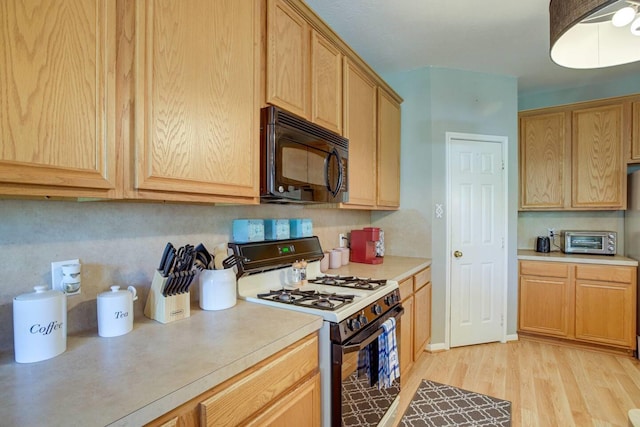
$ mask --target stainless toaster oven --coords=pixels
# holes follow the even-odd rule
[[[564,253],[588,254],[609,255],[615,255],[617,248],[617,233],[612,231],[563,231],[561,234],[561,248]]]

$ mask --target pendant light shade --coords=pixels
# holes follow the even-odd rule
[[[550,21],[550,55],[552,60],[559,65],[569,68],[580,69],[587,69],[600,68],[624,64],[640,60],[640,36],[634,34],[640,30],[634,30],[634,25],[640,22],[636,17],[637,9],[633,8],[633,16],[624,18],[627,22],[618,27],[612,23],[612,19],[618,10],[628,7],[636,2],[623,0],[551,0],[549,5]],[[631,28],[627,24],[632,21]]]

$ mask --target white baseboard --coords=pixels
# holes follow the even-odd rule
[[[508,334],[506,337],[506,341],[518,341],[519,338],[518,337],[517,333],[515,334]]]
[[[426,347],[427,351],[432,352],[440,351],[449,350],[448,345],[447,347],[445,343],[430,343],[432,344],[427,344]]]

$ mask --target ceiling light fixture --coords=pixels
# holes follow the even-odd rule
[[[551,0],[549,5],[550,21],[550,41],[551,45],[550,54],[552,60],[559,65],[569,68],[580,69],[600,68],[640,61],[640,17],[637,18],[639,1],[633,0]],[[631,28],[625,27],[631,22]]]

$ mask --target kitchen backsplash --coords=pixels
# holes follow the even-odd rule
[[[534,249],[536,236],[548,236],[548,228],[552,228],[558,233],[563,230],[593,230],[614,231],[618,233],[618,240],[617,245],[619,254],[623,255],[624,243],[624,211],[564,211],[560,212],[519,212],[518,217],[518,249]],[[556,246],[551,245],[551,251],[560,249]],[[559,236],[555,240],[556,245],[560,244]]]
[[[287,205],[231,206],[216,206],[148,203],[0,200],[0,278],[0,352],[13,351],[12,302],[15,296],[32,291],[35,285],[51,285],[51,262],[78,259],[82,262],[82,294],[68,297],[68,333],[97,333],[96,298],[99,293],[109,290],[110,285],[136,286],[139,297],[134,306],[135,319],[141,318],[154,269],[158,267],[162,251],[167,241],[177,245],[203,243],[211,252],[217,244],[229,242],[232,234],[232,219],[240,218],[312,218],[314,234],[318,236],[324,249],[330,249],[338,245],[338,234],[371,225],[370,211],[343,210]],[[197,299],[197,286],[193,286],[192,299]],[[393,242],[393,237],[389,232],[386,237],[389,242]]]

